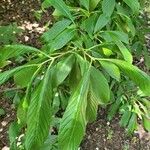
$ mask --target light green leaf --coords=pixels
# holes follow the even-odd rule
[[[80,4],[86,8],[88,11],[89,9],[89,1],[91,0],[80,0]]]
[[[51,5],[62,13],[62,14],[70,19],[71,19],[72,23],[74,19],[73,18],[73,17],[70,12],[69,8],[65,3],[63,0],[47,0]]]
[[[88,70],[84,75],[79,85],[75,91],[72,95],[69,101],[69,103],[63,117],[60,125],[58,141],[59,143],[59,149],[64,150],[76,150],[80,144],[85,132],[87,122],[86,119],[86,113],[87,99],[87,95],[89,88],[89,81],[90,71]]]
[[[130,52],[125,46],[122,42],[118,41],[115,42],[121,52],[123,56],[126,61],[132,64],[133,60],[132,54]]]
[[[134,112],[133,114],[132,112],[131,117],[129,121],[129,123],[127,127],[129,135],[130,134],[132,134],[137,127],[137,116]]]
[[[98,70],[93,67],[91,69],[90,79],[91,89],[93,93],[93,96],[97,101],[98,102],[101,104],[105,104],[109,102],[110,98],[110,91],[109,87],[108,82],[102,73]]]
[[[105,70],[110,76],[118,81],[120,81],[120,71],[118,67],[112,63],[103,61],[100,61],[100,63]]]
[[[90,9],[93,10],[95,9],[100,1],[101,0],[90,0]]]
[[[143,124],[145,129],[149,132],[150,132],[150,118],[144,117],[143,118]]]
[[[73,28],[71,29],[72,28],[64,30],[61,34],[60,34],[51,42],[48,44],[49,50],[51,52],[52,52],[59,49],[63,48],[75,35],[75,30]]]
[[[50,65],[47,70],[43,79],[36,90],[35,89],[35,93],[34,93],[29,106],[27,117],[27,130],[26,135],[25,146],[27,150],[35,149],[39,149],[42,144],[43,146],[43,144],[47,137],[49,133],[50,125],[51,121],[52,109],[51,102],[52,104],[52,88],[51,84],[52,80],[51,75],[51,65]]]
[[[133,13],[138,14],[140,9],[140,4],[138,0],[122,0],[132,9]]]
[[[113,63],[119,67],[122,72],[123,72],[132,80],[136,83],[143,92],[144,93],[149,96],[150,94],[150,77],[145,73],[139,69],[135,66],[134,66],[131,64],[125,61],[113,59],[105,59],[104,61],[112,62]]]
[[[44,39],[44,41],[49,42],[56,38],[59,34],[67,28],[71,23],[71,21],[67,19],[64,19],[56,23],[46,32],[42,35],[42,39]]]
[[[94,33],[96,33],[96,32],[101,30],[101,29],[107,25],[110,20],[110,17],[105,15],[106,14],[101,14],[99,17],[95,26]]]
[[[112,14],[114,10],[116,2],[115,0],[103,0],[102,3],[102,10],[105,15],[110,17]]]
[[[26,65],[14,68],[15,69],[10,70],[0,73],[0,85],[7,81],[7,80],[21,70],[27,68],[37,67],[39,65],[37,64],[34,64],[30,65]]]

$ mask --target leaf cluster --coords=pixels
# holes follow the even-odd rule
[[[139,41],[139,37],[136,31],[136,19],[139,13],[141,3],[137,0],[132,1],[128,0],[119,1],[115,0],[81,0],[77,1],[67,0],[45,0],[42,6],[42,10],[52,6],[54,9],[53,15],[57,21],[40,37],[44,45],[39,49],[23,45],[6,45],[0,49],[0,63],[1,67],[7,66],[7,62],[22,56],[27,57],[27,62],[13,69],[5,71],[0,73],[0,85],[7,81],[12,77],[16,85],[25,91],[18,105],[17,117],[18,121],[10,126],[10,144],[12,149],[21,149],[32,150],[36,149],[43,150],[57,149],[64,150],[77,150],[84,136],[87,123],[96,120],[98,105],[105,106],[112,103],[115,97],[115,108],[120,104],[120,94],[116,99],[115,95],[114,84],[119,85],[126,78],[132,80],[146,96],[150,96],[150,77],[145,73],[132,64],[133,60],[132,51],[132,47],[135,42]],[[136,119],[137,115],[137,105],[147,105],[142,103],[132,101],[132,108],[128,111],[131,117],[128,126]],[[16,144],[20,139],[16,138],[23,132],[24,130],[21,145]],[[128,125],[123,122],[125,114],[122,110],[123,115],[120,123],[124,126]],[[128,128],[132,131],[135,129],[133,126]],[[147,114],[143,116],[149,119]]]

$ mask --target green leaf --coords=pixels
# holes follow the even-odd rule
[[[122,41],[124,43],[129,44],[129,39],[127,34],[123,32],[119,31],[106,31],[102,33],[101,32],[101,36],[108,42],[113,42]]]
[[[130,52],[125,46],[122,42],[118,41],[115,42],[118,47],[120,50],[123,56],[126,61],[132,64],[133,60],[133,58]]]
[[[127,127],[129,135],[130,134],[132,134],[137,127],[137,115],[134,113],[133,112],[129,121],[129,123]]]
[[[120,71],[118,67],[112,63],[103,61],[100,61],[100,63],[105,70],[110,76],[118,81],[120,81]]]
[[[37,66],[32,66],[34,67],[26,68],[25,68],[18,72],[14,75],[14,81],[16,84],[17,85],[21,87],[25,87],[28,86],[29,83],[34,73],[37,69]]]
[[[91,69],[90,79],[91,89],[93,93],[93,96],[97,101],[98,102],[101,104],[107,104],[109,102],[110,98],[110,91],[109,87],[108,82],[104,76],[99,70],[94,68],[93,66]]]
[[[122,0],[132,9],[133,13],[138,14],[140,9],[140,4],[138,0]]]
[[[27,130],[26,135],[25,146],[27,150],[35,149],[39,149],[42,144],[43,146],[43,144],[47,137],[49,133],[50,125],[51,121],[52,109],[51,102],[52,104],[52,88],[51,84],[52,80],[51,73],[51,65],[50,65],[47,70],[45,74],[43,79],[33,95],[33,97],[32,97],[28,111],[27,118]]]
[[[109,108],[108,113],[108,117],[107,115],[108,120],[112,120],[113,118],[117,112],[120,106],[122,98],[120,97],[118,97],[116,101],[112,104],[111,105]]]
[[[67,28],[71,23],[71,21],[67,19],[62,19],[64,20],[59,21],[52,26],[49,30],[42,35],[42,39],[44,39],[44,41],[49,42],[56,38],[59,34]]]
[[[69,76],[69,84],[71,91],[74,91],[77,87],[81,79],[81,71],[79,65],[79,64],[76,59],[75,62],[72,68],[71,72]]]
[[[114,10],[116,2],[114,1],[116,0],[103,0],[102,3],[102,10],[105,15],[110,17],[112,14]]]
[[[87,105],[86,111],[87,121],[91,123],[92,122],[96,120],[97,116],[98,107],[99,103],[97,100],[98,99],[95,99],[94,95],[93,97],[93,93],[91,90],[88,94]]]
[[[15,122],[11,123],[11,124],[9,128],[8,134],[9,134],[10,148],[13,150],[17,150],[17,142],[16,138],[18,137],[19,133],[19,127],[17,123]]]
[[[149,96],[150,94],[150,77],[145,73],[136,67],[129,63],[121,60],[111,59],[105,59],[104,61],[112,62],[113,63],[119,67],[122,72],[123,72],[132,80],[136,83],[143,92],[144,93]]]
[[[19,121],[17,121],[19,125],[24,126],[26,125],[27,115],[27,110],[24,106],[23,104],[24,100],[23,98],[20,102],[18,107],[17,108],[17,120]]]
[[[60,99],[59,94],[60,93],[56,92],[53,100],[52,106],[53,112],[52,112],[54,116],[59,110],[60,104]]]
[[[143,118],[143,124],[145,129],[149,132],[150,132],[150,118],[144,117]]]
[[[5,113],[4,109],[0,108],[0,117],[4,115],[5,115]]]
[[[89,1],[91,0],[78,0],[80,1],[80,5],[84,6],[88,11],[89,9]]]
[[[39,65],[37,64],[34,64],[30,65],[26,65],[14,68],[15,69],[10,70],[0,73],[0,85],[7,81],[7,80],[21,70],[27,68],[37,67]]]
[[[126,27],[128,31],[129,30],[134,38],[134,35],[135,37],[136,31],[135,27],[132,20],[132,19],[127,16],[127,15],[120,13],[118,14],[124,19],[127,24],[128,27]]]
[[[87,32],[88,34],[92,35],[93,33],[95,24],[97,19],[96,20],[97,16],[95,13],[94,15],[92,15],[87,19],[82,22],[81,27],[81,28]]]
[[[90,9],[93,10],[95,9],[100,1],[101,0],[90,0]]]
[[[126,127],[130,119],[132,113],[131,112],[131,111],[126,110],[123,114],[120,121],[120,124],[122,127]]]
[[[90,71],[88,68],[88,70],[84,75],[79,85],[75,91],[72,95],[69,101],[69,103],[63,117],[60,125],[58,141],[59,143],[59,149],[64,150],[76,150],[80,144],[85,132],[87,122],[86,119],[86,113],[87,99],[87,95],[89,87],[89,81]]]
[[[40,150],[58,150],[56,148],[57,136],[55,135],[49,135],[47,139],[44,144],[44,145],[41,146]]]
[[[18,56],[22,54],[28,53],[31,52],[39,52],[39,50],[33,47],[23,45],[19,44],[21,45],[7,45],[1,48],[3,49],[0,49],[0,62],[1,62],[7,59]]]
[[[105,15],[106,14],[101,14],[99,17],[95,26],[94,33],[96,33],[96,32],[101,30],[101,29],[107,25],[110,20],[110,17]]]
[[[66,58],[59,62],[54,66],[52,74],[53,74],[53,87],[56,87],[64,81],[71,71],[73,65],[75,60],[74,55],[70,55],[70,56]]]
[[[22,32],[22,28],[21,30],[17,25],[17,23],[12,23],[12,24],[1,26],[0,24],[0,45],[2,46],[3,45],[15,43],[17,42],[17,35]]]
[[[67,17],[73,22],[74,19],[70,12],[69,7],[65,4],[63,0],[47,0],[50,4],[58,10],[65,16]]]
[[[75,34],[75,30],[72,28],[64,30],[61,34],[60,34],[51,42],[48,44],[49,50],[51,52],[55,51],[62,48],[73,38]]]

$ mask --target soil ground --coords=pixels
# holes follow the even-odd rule
[[[127,136],[125,130],[119,126],[118,115],[112,122],[108,122],[106,118],[106,112],[103,110],[99,110],[98,117],[96,122],[88,125],[86,135],[81,145],[81,150],[150,150],[150,134],[146,133],[140,125],[139,130],[131,137]],[[51,17],[51,10],[44,13],[41,20],[39,21],[35,18],[34,14],[35,10],[39,10],[41,5],[40,0],[0,0],[0,25],[7,25],[11,23],[15,22],[24,29],[23,34],[18,37],[18,42],[38,47],[40,47],[39,37],[45,29],[44,26],[47,22],[51,22],[52,18]],[[8,135],[7,133],[9,125],[11,121],[15,120],[15,111],[11,102],[11,101],[3,97],[1,91],[0,93],[0,107],[4,109],[6,113],[3,117],[0,118],[0,149],[6,150],[9,149]],[[10,85],[3,86],[5,87],[0,87],[0,91],[4,89],[10,87]]]

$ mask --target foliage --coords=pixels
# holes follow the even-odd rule
[[[32,150],[36,149],[43,150],[57,149],[66,150],[77,150],[85,133],[87,123],[95,120],[97,111],[99,105],[104,106],[113,103],[110,108],[112,115],[119,109],[122,114],[121,125],[127,126],[130,132],[134,131],[136,124],[137,116],[142,119],[146,129],[149,130],[149,121],[150,117],[148,113],[149,108],[147,108],[149,101],[145,98],[139,96],[128,99],[125,96],[125,90],[120,92],[121,86],[126,86],[125,89],[129,88],[127,81],[131,79],[135,89],[137,90],[135,83],[145,96],[150,96],[150,77],[132,64],[133,60],[132,53],[133,46],[137,41],[141,44],[139,32],[136,32],[136,27],[140,24],[137,24],[136,20],[139,13],[140,5],[138,0],[131,1],[127,0],[119,1],[111,0],[82,0],[78,1],[66,0],[45,0],[42,5],[42,9],[46,9],[52,5],[55,9],[53,14],[56,21],[50,29],[42,35],[43,47],[39,49],[33,47],[22,45],[7,45],[1,48],[0,53],[0,64],[4,63],[19,56],[30,56],[26,63],[13,69],[0,73],[0,85],[13,77],[16,85],[26,91],[19,104],[17,114],[18,121],[12,124],[10,128],[10,133],[11,149],[21,149]],[[21,145],[17,146],[18,137],[22,132]],[[118,89],[121,94],[117,94]],[[129,118],[124,121],[124,117]]]
[[[21,33],[22,30],[18,28],[16,23],[13,24],[12,24],[5,26],[0,26],[0,45],[7,44],[11,44],[16,42],[17,40],[16,39],[16,35],[20,33]]]

